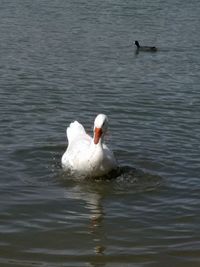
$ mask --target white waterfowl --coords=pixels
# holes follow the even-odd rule
[[[90,137],[85,131],[84,127],[77,121],[72,122],[66,131],[68,140],[68,146],[66,151],[63,155],[61,160],[63,169],[65,170],[69,170],[82,176],[91,177],[96,177],[103,176],[110,173],[113,170],[117,169],[117,163],[112,151],[105,145],[104,140],[104,136],[107,130],[108,126],[108,120],[107,116],[103,114],[99,114],[96,118],[94,122],[94,136]]]

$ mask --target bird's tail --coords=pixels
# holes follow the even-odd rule
[[[70,124],[66,131],[67,136],[68,140],[69,145],[74,139],[75,139],[79,136],[83,134],[86,134],[84,127],[77,121],[75,121],[71,123]]]

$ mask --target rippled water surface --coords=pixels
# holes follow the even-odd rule
[[[96,1],[73,0],[14,1],[1,1],[0,18],[0,113],[0,212],[0,265],[5,267],[14,266],[50,266],[54,267],[63,266],[138,266],[200,266],[200,95],[199,91],[200,73],[199,1],[193,0],[119,1],[110,0]],[[67,146],[65,133],[67,125],[73,120],[79,120],[91,134],[94,117],[100,112],[109,115],[109,132],[105,140],[113,150],[119,164],[119,173],[112,180],[78,181],[62,171],[60,163],[61,157]],[[157,46],[159,50],[155,53],[135,52],[134,40],[139,40],[141,44]]]

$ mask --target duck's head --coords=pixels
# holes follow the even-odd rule
[[[136,45],[138,49],[140,46],[138,41],[135,41],[135,45]]]
[[[102,141],[102,138],[104,135],[108,127],[108,120],[107,116],[103,114],[99,114],[95,119],[94,124],[94,144],[98,144],[101,139]]]

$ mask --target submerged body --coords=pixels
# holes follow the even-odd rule
[[[66,151],[63,155],[61,160],[63,169],[65,170],[69,170],[74,173],[86,177],[97,177],[106,175],[113,170],[117,168],[117,163],[113,154],[111,150],[103,143],[104,135],[107,129],[107,125],[108,121],[106,116],[103,114],[99,114],[96,118],[94,124],[94,134],[93,138],[88,135],[85,131],[84,127],[80,123],[76,121],[70,124],[70,125],[67,129],[68,146]]]

